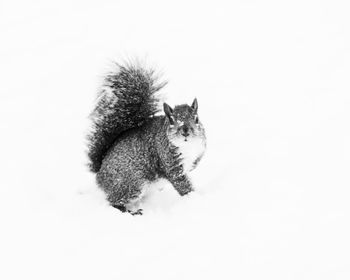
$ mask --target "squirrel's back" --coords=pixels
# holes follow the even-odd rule
[[[159,159],[159,152],[163,153],[168,147],[170,143],[166,143],[166,131],[164,126],[165,118],[164,116],[157,116],[150,119],[140,127],[131,129],[121,134],[106,154],[103,161],[100,169],[97,174],[97,178],[99,185],[103,185],[104,189],[108,189],[112,187],[115,182],[109,182],[108,178],[117,177],[122,174],[132,180],[136,172],[143,173],[142,179],[152,181],[159,177],[160,162]]]
[[[166,83],[159,83],[153,69],[147,69],[137,65],[127,64],[123,66],[116,63],[116,71],[110,73],[105,78],[103,87],[98,97],[96,106],[90,117],[93,123],[92,130],[88,137],[88,147],[89,167],[91,171],[96,173],[100,170],[103,159],[108,151],[116,140],[125,132],[134,128],[140,127],[144,124],[158,112],[158,101],[156,94]]]

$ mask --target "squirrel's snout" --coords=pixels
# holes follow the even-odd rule
[[[190,136],[189,135],[189,128],[187,126],[183,126],[182,131],[182,135],[186,137]]]

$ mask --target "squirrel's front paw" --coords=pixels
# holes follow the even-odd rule
[[[128,210],[128,212],[132,215],[143,215],[143,209],[137,209],[136,211]]]
[[[179,190],[179,194],[182,196],[188,195],[190,193],[194,191],[195,190],[191,187],[189,188]]]

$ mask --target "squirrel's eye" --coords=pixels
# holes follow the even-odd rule
[[[198,124],[199,122],[198,116],[195,116],[195,123]]]

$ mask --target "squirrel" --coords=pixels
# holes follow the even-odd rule
[[[159,82],[154,70],[127,63],[123,65],[116,63],[117,70],[106,75],[94,109],[90,116],[92,123],[92,128],[87,138],[88,142],[88,154],[90,171],[96,174],[96,180],[98,185],[105,193],[110,204],[121,211],[133,214],[142,214],[139,204],[150,184],[161,178],[167,179],[182,197],[194,190],[188,175],[199,163],[206,149],[206,138],[204,128],[198,117],[198,102],[196,97],[190,106],[186,104],[178,105],[173,108],[163,102],[164,115],[156,115],[159,111],[157,93],[165,86],[167,82]]]

